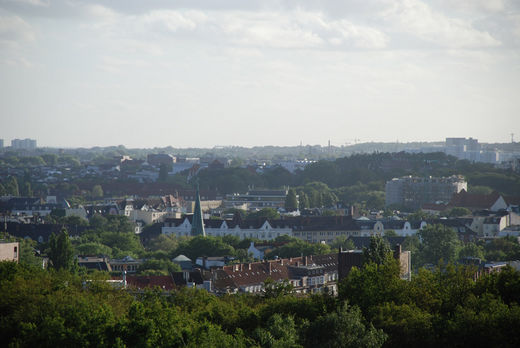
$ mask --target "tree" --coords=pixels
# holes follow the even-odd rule
[[[354,250],[355,246],[353,242],[345,236],[338,236],[330,245],[332,250],[339,250],[337,249],[341,248],[344,250]]]
[[[390,230],[388,230],[384,232],[384,236],[387,237],[396,237],[397,235],[397,234],[394,229],[393,231],[392,229]]]
[[[34,196],[33,195],[33,192],[31,187],[31,183],[27,181],[23,183],[23,190],[22,192],[23,196],[30,197]]]
[[[455,262],[460,246],[460,242],[456,232],[452,229],[443,225],[438,224],[436,225],[428,225],[417,233],[421,241],[420,251],[422,260],[427,263],[437,264],[441,259],[445,262]]]
[[[95,198],[102,198],[104,194],[102,189],[101,185],[94,185],[92,189],[92,197]]]
[[[95,242],[86,242],[88,243],[83,243],[76,246],[75,248],[78,254],[78,255],[95,256],[103,255],[106,256],[112,256],[112,249],[109,247],[103,244]]]
[[[283,318],[281,314],[275,313],[267,320],[266,328],[257,328],[254,333],[261,347],[276,348],[297,348],[302,347],[297,342],[298,336],[294,320],[291,316]]]
[[[298,197],[299,195],[299,209],[301,210],[309,208],[309,199],[307,195],[304,191],[300,191]]]
[[[7,192],[7,194],[14,196],[20,196],[18,183],[16,177],[12,176],[7,180],[6,186],[5,184],[5,189]]]
[[[380,236],[375,235],[370,237],[370,243],[369,247],[363,250],[364,258],[364,263],[369,263],[373,262],[379,265],[383,264],[387,259],[392,257],[391,254],[392,252],[389,245],[387,241]]]
[[[284,280],[281,282],[277,282],[273,281],[269,276],[264,282],[265,295],[263,296],[266,298],[275,298],[286,295],[291,294],[293,290],[293,286],[288,280]]]
[[[256,212],[250,213],[247,217],[248,220],[260,219],[264,219],[271,220],[279,219],[280,217],[279,213],[273,208],[264,208]]]
[[[37,242],[30,239],[22,239],[19,241],[20,249],[20,263],[30,265],[41,267],[42,263],[42,259],[36,255],[36,249]]]
[[[460,250],[458,257],[462,259],[462,258],[473,257],[481,259],[481,260],[484,259],[484,252],[483,248],[478,245],[474,243],[470,242],[470,243],[465,244]]]
[[[471,215],[472,213],[469,209],[462,207],[454,207],[454,208],[444,211],[440,214],[443,216],[452,217],[458,217],[467,215]]]
[[[422,221],[435,217],[428,213],[427,213],[422,210],[418,210],[412,214],[408,215],[407,218],[408,221]]]
[[[294,211],[298,209],[298,200],[295,192],[294,189],[289,189],[288,193],[285,200],[285,209],[288,211]]]
[[[375,329],[372,324],[366,324],[359,307],[350,306],[345,302],[335,311],[322,316],[315,320],[311,325],[308,331],[307,346],[312,347],[329,347],[333,348],[348,347],[381,347],[388,337],[382,330]]]
[[[48,256],[52,267],[58,270],[71,270],[73,266],[73,248],[67,232],[64,228],[57,236],[54,233],[50,236]]]
[[[168,178],[168,174],[169,170],[168,166],[166,164],[162,163],[160,166],[159,172],[158,181],[162,182],[166,182]]]

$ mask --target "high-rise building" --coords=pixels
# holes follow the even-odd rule
[[[4,146],[4,140],[2,139],[0,139],[0,148],[3,148]]]
[[[448,203],[454,194],[459,192],[463,189],[467,191],[467,183],[462,176],[453,175],[449,177],[419,177],[407,176],[400,178],[395,178],[390,181],[387,181],[385,189],[386,193],[386,206],[394,204],[414,210],[419,209],[424,203],[434,203],[439,202]]]
[[[31,150],[36,149],[37,145],[36,140],[27,138],[25,139],[15,139],[11,140],[11,147],[15,149],[20,149]]]

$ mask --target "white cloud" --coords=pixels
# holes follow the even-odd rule
[[[47,7],[50,5],[49,1],[39,0],[8,0],[8,2],[11,2],[17,4],[26,4],[34,6]]]
[[[393,29],[406,34],[436,45],[449,48],[470,48],[495,47],[502,44],[487,32],[477,30],[467,21],[457,18],[452,18],[434,10],[426,4],[418,0],[401,0],[392,2],[391,7],[381,12],[380,17]]]
[[[184,11],[162,10],[154,10],[138,18],[145,24],[150,25],[158,25],[170,32],[175,32],[183,30],[188,31],[195,30],[198,26],[206,21],[206,15],[199,11]]]
[[[0,15],[0,41],[9,42],[31,41],[35,39],[35,34],[30,24],[29,24],[18,16],[8,15]]]

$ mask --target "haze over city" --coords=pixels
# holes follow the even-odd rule
[[[40,146],[63,147],[84,147],[118,145],[130,147],[212,147],[216,145],[260,146],[265,145],[331,144],[337,146],[358,141],[442,141],[447,137],[473,137],[482,142],[510,142],[512,132],[520,136],[518,123],[520,72],[520,2],[511,0],[448,1],[444,0],[309,1],[84,1],[4,0],[0,2],[0,139],[35,138]]]

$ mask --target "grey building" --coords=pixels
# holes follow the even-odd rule
[[[419,209],[423,204],[440,202],[447,203],[451,200],[453,194],[458,193],[462,190],[467,190],[467,183],[462,176],[453,175],[449,177],[419,177],[407,176],[399,178],[395,178],[386,182],[385,192],[386,194],[386,205],[388,206],[393,204],[415,210]]]
[[[25,139],[15,139],[11,140],[11,147],[14,149],[18,149],[31,150],[36,149],[37,145],[36,140],[27,138]]]

